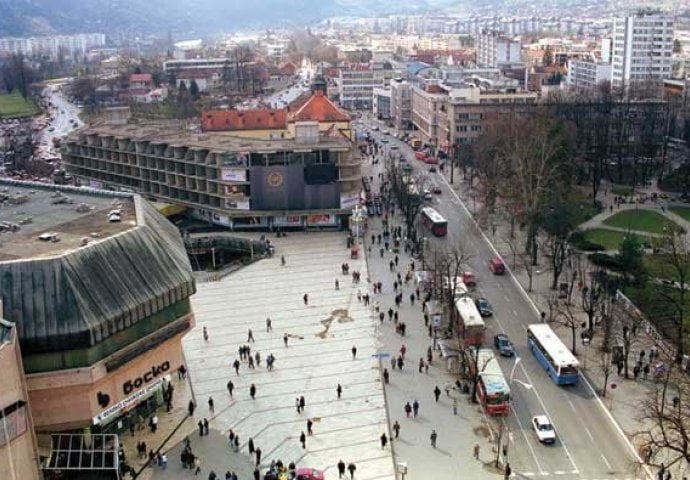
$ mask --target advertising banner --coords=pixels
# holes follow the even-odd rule
[[[274,226],[279,226],[283,227],[290,226],[294,227],[302,225],[302,217],[297,215],[293,216],[275,216],[273,222]]]
[[[330,226],[335,224],[336,220],[335,216],[330,214],[325,214],[323,215],[309,215],[306,220],[308,226]]]
[[[351,209],[360,204],[360,196],[358,192],[353,193],[342,193],[340,197],[340,209]]]
[[[225,208],[233,210],[250,210],[250,201],[245,197],[237,197],[235,198],[225,198]]]
[[[223,167],[221,170],[221,181],[234,182],[247,182],[247,172],[245,168],[238,168]]]

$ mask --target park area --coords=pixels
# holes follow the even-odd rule
[[[25,100],[17,91],[10,94],[0,94],[0,118],[5,118],[22,117],[34,115],[38,110],[35,104],[32,100]]]
[[[602,228],[595,228],[584,231],[584,239],[591,244],[603,246],[604,250],[618,250],[621,243],[628,233]],[[637,235],[643,243],[648,242],[648,237]]]
[[[625,230],[648,232],[654,234],[663,234],[669,229],[679,228],[679,226],[662,215],[652,210],[640,209],[633,209],[619,212],[608,218],[603,221],[604,225]]]
[[[690,207],[670,207],[669,210],[670,211],[675,214],[681,217],[685,220],[689,222],[690,222]]]

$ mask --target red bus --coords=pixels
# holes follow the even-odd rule
[[[424,207],[421,212],[422,221],[426,229],[430,230],[433,235],[439,237],[447,235],[447,220],[439,214],[436,210],[430,207]]]
[[[479,350],[472,348],[469,350],[470,362],[472,366],[471,371],[478,372],[477,381],[477,395],[481,405],[485,412],[490,415],[509,415],[511,408],[511,396],[509,386],[504,376],[501,368],[491,349],[480,348]]]

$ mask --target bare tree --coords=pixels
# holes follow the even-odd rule
[[[612,356],[610,352],[605,348],[603,347],[599,350],[598,367],[603,377],[603,384],[601,392],[601,397],[606,397],[608,385],[609,378],[613,371],[613,367]]]
[[[638,312],[632,308],[626,307],[617,303],[613,313],[615,321],[614,336],[617,342],[622,348],[624,367],[624,375],[627,380],[629,377],[629,369],[628,362],[631,351],[640,342],[639,331],[641,328],[644,320]]]
[[[650,425],[635,435],[636,440],[641,444],[642,450],[647,452],[646,457],[651,460],[660,450],[672,458],[666,465],[671,465],[679,461],[690,462],[690,384],[687,376],[671,366],[667,371],[662,381],[656,383],[642,403],[639,415],[640,425]]]
[[[459,291],[460,283],[456,280],[462,277],[463,272],[472,256],[463,240],[456,245],[434,251],[434,262],[433,266],[434,284],[439,285],[443,285],[441,292],[441,299],[450,314],[450,318],[455,319],[455,298],[468,292]]]
[[[578,313],[570,303],[557,301],[555,309],[555,315],[553,319],[553,322],[557,323],[569,329],[571,334],[571,350],[574,356],[578,353],[576,352],[577,340],[577,330],[581,325]]]
[[[675,313],[673,321],[676,331],[676,335],[677,361],[683,357],[685,350],[684,346],[685,330],[686,301],[690,279],[690,252],[686,234],[678,231],[671,231],[664,239],[667,253],[665,256],[667,260],[667,264],[673,279],[672,284],[672,288],[665,288],[659,289],[661,296],[674,307]]]

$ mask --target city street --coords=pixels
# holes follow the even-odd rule
[[[467,266],[478,276],[478,296],[484,296],[494,305],[495,315],[486,321],[487,326],[486,343],[488,347],[495,333],[504,332],[511,338],[521,359],[515,371],[515,380],[511,386],[514,410],[506,422],[510,440],[508,459],[515,473],[525,476],[532,476],[583,479],[618,478],[635,478],[644,476],[642,472],[636,473],[633,462],[635,458],[630,446],[583,378],[577,386],[561,387],[554,384],[528,349],[526,343],[526,326],[539,321],[538,311],[511,275],[493,276],[488,269],[487,261],[497,254],[486,238],[478,228],[445,177],[439,173],[428,173],[444,189],[440,195],[435,196],[434,206],[448,221],[448,235],[444,238],[434,238],[428,233],[430,246],[456,246],[462,244],[471,256]],[[553,422],[557,435],[557,442],[552,447],[539,444],[530,424],[532,415],[546,414]],[[389,145],[396,145],[416,171],[427,169],[426,165],[415,160],[411,148],[388,135]],[[507,378],[514,364],[512,359],[500,359],[503,371]],[[370,132],[375,139],[383,136],[378,132]],[[455,182],[460,181],[456,174]]]

